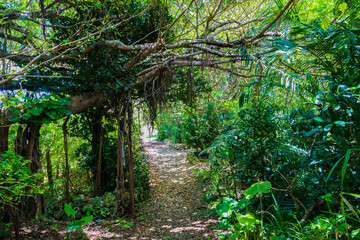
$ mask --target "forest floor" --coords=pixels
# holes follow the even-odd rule
[[[82,236],[86,236],[90,239],[154,239],[158,240],[173,239],[179,239],[183,240],[192,239],[217,239],[220,232],[213,227],[219,222],[205,213],[201,200],[203,192],[200,183],[196,182],[195,174],[192,170],[199,167],[187,162],[186,157],[188,150],[175,150],[163,143],[157,142],[153,139],[149,137],[149,134],[144,134],[143,139],[143,144],[150,163],[150,184],[151,188],[150,193],[150,198],[137,213],[136,220],[127,220],[131,222],[124,226],[125,222],[105,221],[101,223],[93,223],[85,227]],[[36,239],[80,239],[80,235],[75,233],[71,236],[66,236],[66,231],[60,226],[56,237],[52,234],[48,234],[36,235],[41,237]],[[25,239],[35,239],[30,237],[31,233]]]

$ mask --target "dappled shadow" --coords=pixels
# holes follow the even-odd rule
[[[143,207],[139,212],[141,220],[137,220],[132,228],[122,231],[123,239],[216,239],[218,235],[219,231],[213,229],[213,226],[219,224],[217,220],[212,219],[201,210],[205,207],[201,204],[202,192],[201,184],[195,182],[195,174],[191,171],[197,167],[187,162],[186,159],[187,150],[173,150],[166,144],[157,142],[150,138],[145,138],[143,144],[151,165],[151,198]]]
[[[202,204],[202,189],[201,184],[195,181],[195,174],[192,170],[199,167],[193,165],[186,161],[187,150],[175,150],[163,143],[159,143],[148,137],[143,139],[143,144],[151,166],[150,169],[151,174],[150,187],[150,199],[144,203],[135,220],[127,219],[134,225],[125,227],[123,222],[110,221],[106,221],[88,224],[83,227],[83,233],[72,233],[70,237],[66,235],[66,223],[54,223],[52,227],[48,226],[43,229],[33,229],[33,233],[30,228],[24,232],[25,239],[66,239],[87,239],[86,236],[90,239],[179,239],[183,240],[192,239],[217,239],[219,234],[224,232],[212,228],[219,223],[218,221],[210,218],[203,210],[205,208]]]
[[[87,234],[85,230],[80,231],[70,230],[66,230],[67,222],[63,221],[55,221],[51,222],[46,220],[38,222],[30,222],[25,225],[21,230],[20,236],[24,239],[34,240],[43,239],[49,240],[78,239],[88,239]],[[10,239],[15,239],[14,236],[7,238]]]

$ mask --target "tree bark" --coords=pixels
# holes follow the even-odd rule
[[[22,239],[21,235],[20,234],[20,227],[21,227],[17,216],[15,208],[11,202],[10,203],[7,209],[8,209],[8,213],[10,222],[12,222],[11,228],[15,235],[15,239],[17,240]]]
[[[0,155],[5,152],[8,151],[8,140],[9,130],[10,126],[0,126]]]
[[[100,125],[99,144],[98,159],[97,168],[95,181],[94,188],[94,196],[100,196],[102,192],[101,181],[102,162],[102,154],[103,136],[103,130],[102,121],[104,110],[105,109],[101,109],[100,114]]]
[[[65,202],[68,203],[70,202],[70,192],[69,188],[70,176],[69,163],[68,154],[68,150],[67,131],[67,125],[68,121],[70,118],[70,116],[68,116],[65,121],[62,127],[64,140],[64,144],[65,160],[66,165],[65,168],[66,183],[65,184]]]
[[[42,123],[36,122],[38,123],[29,122],[26,127],[21,136],[18,135],[17,138],[21,139],[21,143],[17,148],[18,154],[22,156],[26,159],[31,160],[30,164],[27,166],[31,169],[32,173],[37,173],[42,169],[40,157],[39,143],[40,131]],[[36,194],[35,202],[30,198],[28,198],[23,206],[23,208],[28,210],[30,216],[36,218],[34,219],[38,220],[41,213],[42,215],[43,205],[43,196],[40,194]],[[38,186],[42,184],[41,178],[38,182]],[[18,130],[18,134],[23,129],[21,128]],[[32,211],[35,210],[35,213]]]
[[[116,190],[116,202],[115,211],[117,212],[119,209],[119,189],[120,191],[120,199],[121,215],[123,215],[124,211],[125,193],[124,176],[123,155],[123,140],[121,134],[122,129],[120,116],[118,119],[118,123],[117,150],[117,169]]]
[[[47,171],[49,185],[51,193],[52,195],[54,192],[53,187],[54,185],[53,178],[53,174],[52,170],[53,172],[52,162],[50,156],[50,148],[48,148],[46,152]]]
[[[15,141],[15,153],[19,155],[21,155],[22,151],[22,138],[23,130],[24,130],[22,125],[19,125],[17,132],[17,135]]]
[[[131,104],[131,100],[130,95],[129,97],[125,112],[125,120],[126,118],[126,112],[128,119],[127,124],[127,128],[128,128],[126,132],[127,137],[128,149],[128,158],[129,178],[129,201],[130,199],[129,206],[130,215],[133,219],[135,216],[135,199],[134,194],[135,190],[134,179],[133,160],[132,151],[132,115]],[[124,129],[126,129],[126,124],[124,124]]]
[[[95,91],[93,92],[88,92],[77,95],[70,98],[70,105],[65,106],[63,107],[69,110],[70,110],[73,115],[76,114],[80,113],[92,107],[99,106],[101,106],[105,104],[107,99],[113,95],[115,94],[113,93],[111,94],[107,91]],[[0,109],[0,126],[9,126],[14,123],[16,122],[14,121],[9,121],[9,118],[14,114],[10,111],[10,107],[6,109]],[[42,119],[36,119],[39,121]]]
[[[50,189],[52,196],[54,193],[54,188],[53,173],[53,169],[52,162],[50,156],[50,154],[51,148],[55,140],[56,134],[56,130],[58,126],[56,126],[56,128],[53,134],[53,136],[51,142],[48,147],[46,151],[46,157],[47,167],[47,171],[48,181]]]

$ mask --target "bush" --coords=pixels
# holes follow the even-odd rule
[[[222,110],[217,110],[213,102],[209,102],[203,110],[198,110],[187,111],[181,114],[170,114],[163,112],[161,122],[159,123],[157,136],[158,140],[163,141],[167,139],[174,143],[184,143],[187,147],[203,150],[207,148],[213,142],[217,135],[219,135],[225,124],[231,117],[231,115],[228,111]]]
[[[27,166],[31,161],[27,160],[11,151],[7,151],[7,152],[1,155],[0,162],[0,208],[4,208],[4,205],[14,204],[18,203],[23,196],[36,195],[40,190],[41,186],[37,186],[37,181],[41,175],[39,174],[33,174]]]

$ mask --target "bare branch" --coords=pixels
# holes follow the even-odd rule
[[[288,2],[276,16],[259,34],[253,37],[248,41],[247,40],[246,44],[250,44],[254,42],[254,41],[263,37],[265,33],[266,32],[267,32],[270,27],[279,19],[282,15],[291,5],[294,1],[295,0],[289,0]]]

